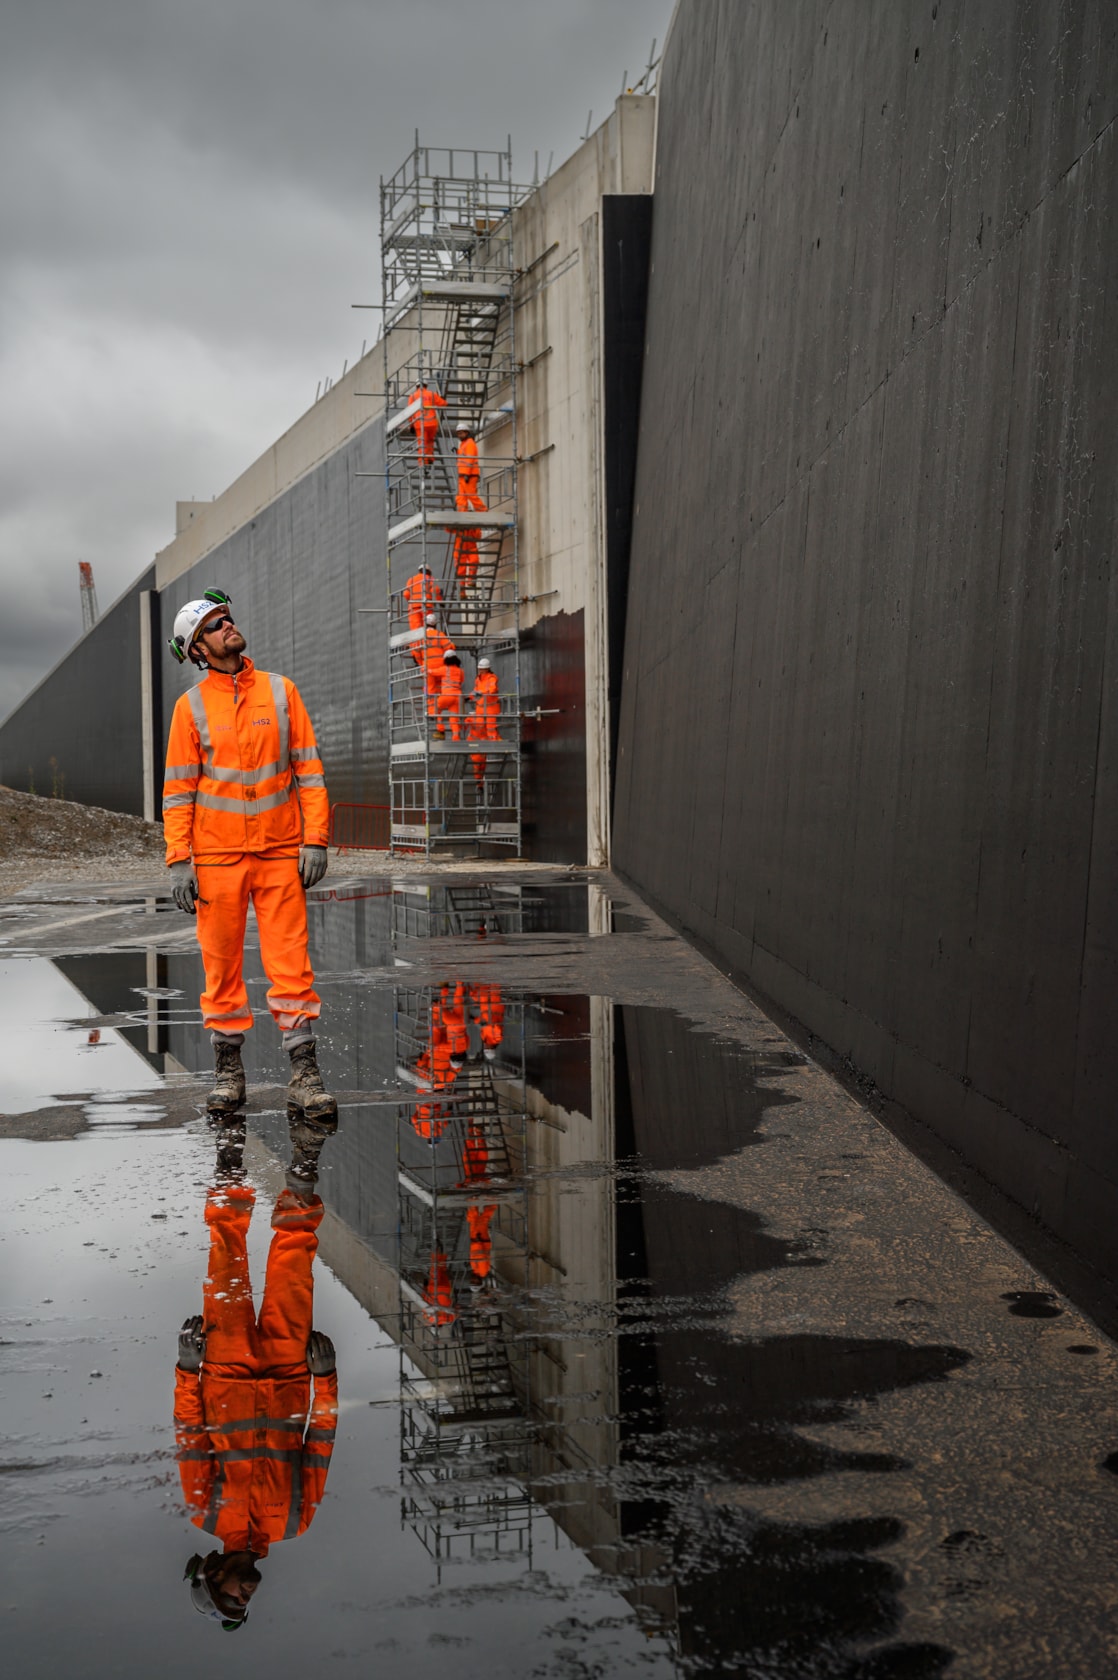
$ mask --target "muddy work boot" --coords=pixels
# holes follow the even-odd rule
[[[211,1116],[219,1117],[233,1114],[244,1105],[246,1098],[246,1083],[239,1045],[220,1042],[214,1045],[215,1057],[216,1081],[206,1100],[208,1110]]]
[[[289,1110],[289,1131],[292,1147],[292,1156],[286,1175],[287,1187],[298,1191],[313,1189],[317,1181],[319,1157],[326,1139],[336,1131],[336,1118],[325,1121],[313,1122]]]
[[[237,1115],[219,1117],[215,1115],[210,1118],[216,1146],[215,1182],[219,1185],[241,1182],[244,1177],[243,1157],[246,1135],[245,1117]]]
[[[289,1052],[292,1072],[288,1088],[287,1110],[289,1122],[301,1117],[310,1127],[318,1129],[318,1135],[322,1138],[333,1133],[337,1127],[337,1101],[325,1089],[316,1059],[316,1039],[308,1038],[292,1047]]]

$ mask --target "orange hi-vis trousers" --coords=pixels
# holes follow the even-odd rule
[[[247,1549],[266,1556],[270,1544],[306,1531],[323,1497],[333,1445],[337,1411],[337,1374],[313,1379],[305,1362],[313,1314],[312,1267],[324,1208],[317,1196],[308,1203],[288,1189],[275,1202],[263,1300],[257,1316],[249,1273],[247,1239],[254,1201],[252,1187],[238,1185],[210,1192],[205,1210],[210,1232],[210,1262],[203,1293],[205,1349],[201,1373],[176,1370],[175,1419],[180,1475],[193,1522],[222,1541],[227,1551]]]
[[[244,853],[238,861],[223,865],[196,864],[200,898],[197,905],[197,933],[204,964],[206,985],[200,999],[204,1026],[226,1033],[251,1030],[253,1018],[243,977],[243,951],[248,907],[251,900],[256,914],[263,966],[269,979],[267,1003],[281,1032],[293,1029],[301,1018],[317,1019],[321,1008],[309,959],[305,892],[299,877],[297,856],[267,857]]]

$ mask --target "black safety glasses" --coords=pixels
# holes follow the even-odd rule
[[[233,626],[234,622],[232,618],[226,615],[209,621],[205,624],[199,634],[203,636],[223,629],[227,626]]]

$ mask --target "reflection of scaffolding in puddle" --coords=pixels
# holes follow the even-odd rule
[[[469,880],[457,884],[396,886],[393,891],[393,936],[408,938],[426,938],[523,933],[524,886],[516,883],[497,883]]]
[[[531,1565],[532,1523],[543,1516],[526,1491],[530,1451],[526,1351],[510,1319],[509,1275],[523,1278],[527,1254],[527,1188],[524,1169],[526,1123],[523,1007],[500,1000],[498,1025],[492,988],[455,985],[397,992],[395,1026],[397,1076],[416,1088],[416,1100],[399,1105],[397,1120],[403,1516],[439,1565],[485,1553],[509,1554]]]

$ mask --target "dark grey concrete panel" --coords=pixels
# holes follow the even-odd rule
[[[140,640],[141,592],[153,589],[154,568],[149,568],[0,726],[0,784],[48,796],[55,793],[72,801],[143,815],[142,722],[140,692]]]
[[[523,634],[521,642],[521,697],[524,711],[539,708],[545,715],[524,721],[522,777],[523,855],[531,859],[571,863],[586,862],[586,732],[584,614],[581,610],[574,614],[561,613],[539,620]],[[507,658],[498,662],[499,681],[504,689]]]
[[[603,446],[604,462],[604,542],[606,569],[611,768],[616,762],[619,724],[633,502],[644,348],[653,198],[648,195],[604,195],[601,212]]]
[[[1118,1183],[1118,1075],[1110,1049],[1118,960],[1116,697],[1115,499],[1118,308],[1114,295],[1118,15],[1101,3],[897,6],[682,0],[664,66],[614,823],[616,865],[730,966],[921,1119],[974,1169],[1109,1276],[1118,1277],[1118,1244],[1109,1212]]]

